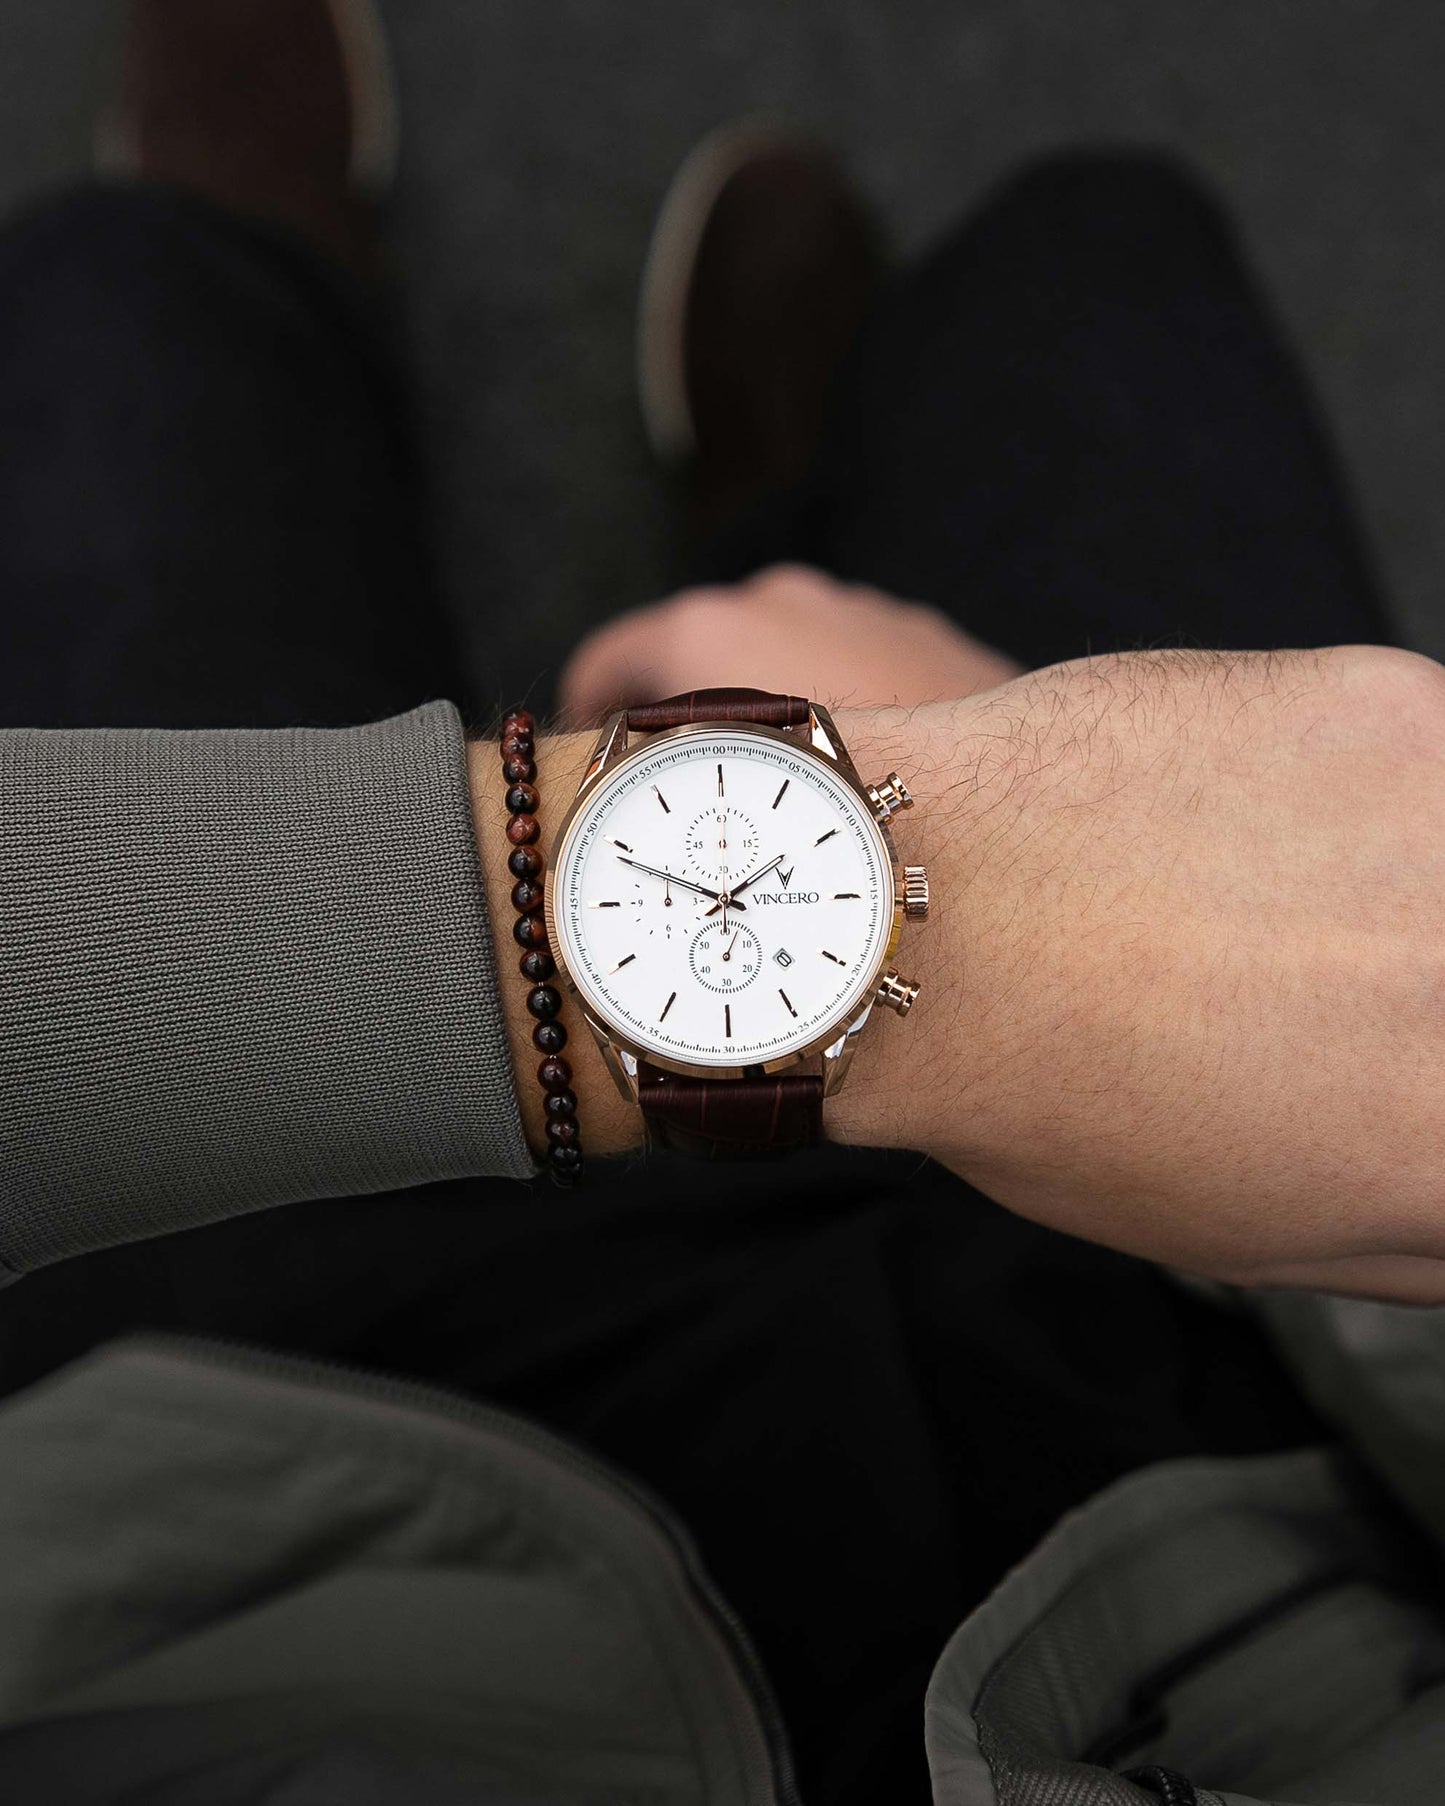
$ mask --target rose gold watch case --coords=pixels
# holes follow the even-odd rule
[[[645,735],[645,746],[631,747],[625,710],[604,719],[575,798],[555,835],[552,871],[561,871],[570,834],[591,792],[623,764],[660,744],[717,733],[774,740],[826,763],[852,792],[881,837],[888,860],[891,923],[886,942],[863,991],[863,1002],[803,1047],[765,1063],[723,1067],[660,1057],[599,1017],[582,993],[569,967],[556,919],[554,886],[547,883],[543,909],[550,945],[565,987],[584,1018],[621,1093],[630,1103],[638,1102],[637,1062],[644,1059],[652,1067],[685,1076],[722,1080],[784,1073],[821,1059],[825,1096],[834,1093],[843,1081],[859,1037],[872,1013],[880,982],[896,951],[904,917],[904,872],[888,825],[880,819],[827,709],[812,702],[807,727],[779,729],[759,724],[722,720],[699,721]]]

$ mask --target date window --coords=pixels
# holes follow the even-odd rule
[[[794,959],[786,949],[780,947],[773,956],[774,960],[782,967],[790,967]]]

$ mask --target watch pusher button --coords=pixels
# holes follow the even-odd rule
[[[897,773],[892,772],[878,784],[865,786],[865,792],[880,823],[887,823],[893,815],[914,805],[914,799]]]
[[[924,920],[928,915],[930,900],[929,882],[925,866],[904,866],[904,911],[907,918],[913,920]]]
[[[877,1002],[893,1009],[901,1016],[906,1015],[916,1000],[921,988],[918,982],[905,979],[894,968],[886,971],[880,981],[876,997]]]

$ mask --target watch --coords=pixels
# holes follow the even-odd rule
[[[891,965],[903,922],[928,913],[928,880],[923,866],[900,866],[889,824],[913,800],[896,772],[874,785],[863,784],[827,710],[804,698],[732,689],[702,690],[614,713],[604,722],[577,793],[556,838],[545,908],[549,941],[562,976],[623,1094],[641,1108],[651,1143],[711,1156],[781,1152],[821,1138],[824,1100],[842,1085],[859,1038],[878,1005],[906,1015],[920,989]]]

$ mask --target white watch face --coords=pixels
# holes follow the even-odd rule
[[[552,906],[559,952],[592,1014],[647,1054],[697,1065],[723,1067],[769,1063],[817,1042],[861,1007],[875,978],[893,926],[893,880],[886,847],[867,807],[828,762],[782,740],[719,729],[657,741],[623,760],[586,799],[556,854]]]

